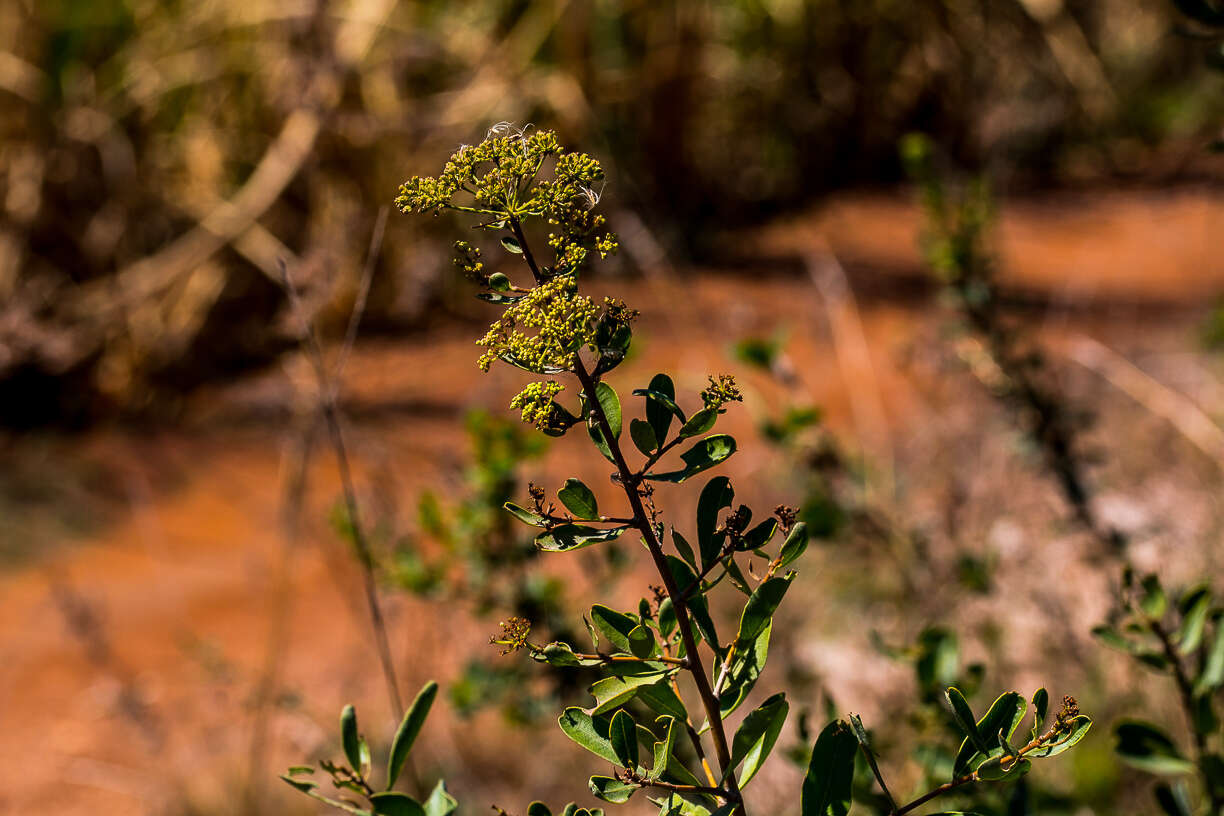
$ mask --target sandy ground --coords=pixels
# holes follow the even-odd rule
[[[271,776],[291,761],[325,754],[341,704],[356,701],[374,741],[385,744],[391,729],[354,566],[323,521],[338,495],[337,474],[326,449],[310,459],[300,535],[287,540],[282,519],[286,453],[298,437],[292,411],[307,375],[297,360],[196,396],[181,428],[100,430],[82,437],[11,440],[9,482],[72,481],[88,469],[91,481],[25,508],[19,491],[4,501],[21,519],[2,528],[29,552],[0,576],[0,812],[69,814],[238,813],[251,801],[264,812],[310,812]],[[944,526],[953,494],[966,509],[947,538],[989,554],[1007,577],[993,602],[934,593],[908,621],[858,596],[837,552],[814,551],[777,662],[819,676],[840,700],[865,712],[881,710],[880,696],[905,686],[905,673],[870,652],[866,638],[871,626],[909,637],[928,619],[972,620],[996,601],[1019,611],[1044,603],[1032,587],[1046,585],[1076,615],[1069,638],[1083,635],[1103,609],[1100,579],[1074,552],[1080,542],[1009,419],[955,361],[946,342],[946,320],[926,294],[889,296],[890,283],[917,273],[916,214],[904,200],[864,195],[831,205],[765,235],[779,256],[832,251],[853,285],[849,299],[833,300],[804,274],[756,270],[607,283],[643,312],[634,357],[611,378],[624,397],[657,370],[679,371],[678,390],[693,395],[709,373],[744,369],[729,356],[735,338],[784,332],[798,383],[790,390],[757,373],[743,376],[747,400],[725,422],[742,444],[726,471],[762,511],[780,501],[797,502],[788,459],[757,441],[754,422],[786,402],[818,404],[851,450],[861,451],[919,525]],[[1224,226],[1224,198],[1188,189],[1170,194],[1021,202],[1006,208],[999,235],[1004,282],[1052,302],[1036,324],[1072,392],[1103,408],[1094,439],[1111,450],[1098,478],[1104,512],[1144,533],[1136,557],[1185,575],[1214,563],[1211,555],[1169,560],[1179,542],[1207,540],[1219,527],[1217,462],[1156,413],[1117,391],[1106,379],[1066,359],[1085,335],[1095,336],[1187,401],[1216,415],[1224,406],[1219,366],[1197,346],[1196,332],[1210,302],[1224,293],[1224,264],[1217,237]],[[466,453],[461,418],[473,406],[500,411],[519,380],[511,371],[482,376],[474,366],[476,326],[452,326],[429,338],[360,343],[348,368],[344,393],[351,447],[365,488],[401,502],[406,522],[423,486],[459,486]],[[492,711],[467,724],[442,705],[420,746],[422,775],[444,772],[474,814],[493,802],[519,813],[533,792],[585,799],[574,779],[595,771],[555,733],[507,730]],[[493,623],[395,593],[386,599],[394,652],[406,692],[430,677],[451,678],[469,654],[482,653]],[[1037,612],[1010,620],[1013,649],[977,648],[1021,684],[1085,674],[1052,666]],[[553,445],[530,477],[546,485],[577,474],[613,503],[604,470],[573,436]],[[763,776],[757,795],[781,814],[792,805],[796,776],[781,766]],[[65,503],[83,492],[108,512],[68,530]],[[670,488],[660,498],[675,519],[690,517],[694,491]],[[642,590],[631,580],[609,591],[623,601]],[[259,691],[270,677],[273,704],[261,704]],[[866,665],[877,680],[867,688],[859,679]],[[887,561],[872,580],[887,586]],[[544,751],[556,762],[524,762]]]

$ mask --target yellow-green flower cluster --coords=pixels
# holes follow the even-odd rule
[[[414,177],[401,185],[395,204],[401,211],[438,212],[447,208],[488,216],[481,228],[511,231],[529,217],[543,218],[557,229],[548,236],[555,253],[555,263],[540,270],[543,277],[576,272],[594,251],[603,259],[618,249],[616,237],[606,230],[606,219],[594,210],[599,201],[605,173],[597,160],[584,153],[564,153],[552,131],[527,132],[504,123],[493,128],[481,143],[460,148],[449,160],[438,178]],[[554,158],[552,177],[539,178],[547,159]],[[457,203],[455,198],[463,193],[471,203]]]
[[[475,145],[464,145],[453,155],[437,178],[414,177],[402,185],[395,203],[401,211],[436,212],[445,207],[453,207],[452,200],[460,191],[469,193],[483,212],[509,214],[519,209],[519,205],[530,198],[530,185],[548,157],[561,152],[555,133],[550,131],[540,131],[529,134],[504,123],[491,129],[485,140]]]
[[[570,370],[573,366],[575,353],[594,339],[594,320],[599,309],[590,298],[578,294],[576,279],[571,275],[558,277],[537,286],[519,300],[506,308],[502,316],[477,344],[486,348],[478,362],[481,369],[487,372],[494,361],[506,354],[524,368],[543,373],[553,370]],[[523,333],[523,328],[537,330],[534,334]]]
[[[564,386],[552,381],[530,383],[511,400],[510,408],[521,410],[522,421],[533,425],[540,430],[545,430],[552,426],[551,420],[556,409],[554,402],[555,396],[564,390]]]
[[[742,396],[733,376],[722,374],[716,378],[712,376],[708,377],[710,385],[699,394],[701,395],[705,408],[717,408],[728,402],[736,401],[742,403]]]
[[[484,270],[480,249],[465,241],[457,241],[454,245],[456,256],[453,260],[455,266],[461,270],[466,278],[478,283],[487,284],[489,276]]]

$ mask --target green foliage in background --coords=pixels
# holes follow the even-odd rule
[[[1126,653],[1149,670],[1165,677],[1184,715],[1189,736],[1182,747],[1163,725],[1132,719],[1115,725],[1116,751],[1124,762],[1161,779],[1154,792],[1161,811],[1169,816],[1218,816],[1224,812],[1224,737],[1219,712],[1224,700],[1224,607],[1208,585],[1195,585],[1175,594],[1168,592],[1154,573],[1139,578],[1129,569],[1125,570],[1116,608],[1111,612],[1109,621],[1093,630],[1103,644]]]

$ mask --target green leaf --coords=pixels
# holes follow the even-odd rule
[[[1079,715],[1070,721],[1068,733],[1052,745],[1030,752],[1028,756],[1038,758],[1055,756],[1073,747],[1086,736],[1092,725],[1092,721],[1087,715]]]
[[[1177,633],[1179,651],[1184,655],[1191,654],[1199,647],[1212,602],[1211,592],[1205,587],[1199,587],[1185,594],[1179,605],[1182,613],[1182,622]]]
[[[512,502],[507,502],[502,506],[509,512],[521,521],[529,525],[543,528],[547,527],[548,522],[543,517]]]
[[[361,767],[361,760],[360,739],[355,708],[349,703],[343,708],[340,721],[341,729],[342,746],[350,768],[355,771],[359,771]]]
[[[692,547],[682,535],[673,528],[672,534],[674,546],[681,557],[687,564],[695,570],[697,565]]]
[[[530,803],[527,809],[526,816],[552,816],[551,810],[547,806],[545,803],[538,801]]]
[[[421,689],[406,713],[393,739],[388,760],[386,789],[390,790],[397,780],[410,751],[428,716],[438,690],[438,683],[429,680]]]
[[[731,762],[733,768],[738,768],[742,762],[743,766],[738,782],[741,788],[745,787],[761,767],[774,746],[789,711],[789,706],[783,692],[770,697],[756,709],[747,715],[737,730],[733,738]]]
[[[1141,645],[1133,642],[1112,627],[1104,625],[1094,627],[1091,631],[1092,635],[1099,639],[1105,645],[1116,650],[1135,655],[1140,653],[1143,649]]]
[[[657,650],[655,638],[648,627],[640,625],[630,631],[628,637],[630,653],[636,657],[645,659],[654,655]]]
[[[622,430],[622,414],[620,400],[614,389],[608,383],[600,381],[596,386],[596,397],[607,419],[614,438],[619,438]]]
[[[1203,669],[1195,684],[1195,692],[1199,694],[1217,689],[1224,685],[1224,617],[1217,617],[1214,622],[1215,630],[1213,639],[1208,649]]]
[[[403,793],[391,791],[385,791],[369,795],[369,799],[374,813],[380,816],[426,816],[426,812],[420,803]]]
[[[677,721],[675,717],[667,716],[661,716],[655,722],[661,722],[666,720],[666,730],[663,740],[654,742],[653,753],[653,763],[648,778],[653,781],[657,781],[663,776],[672,757],[677,729],[675,725]]]
[[[426,816],[451,816],[458,808],[458,803],[454,796],[447,791],[444,781],[439,780],[424,804],[424,809]]]
[[[688,450],[681,454],[681,458],[685,465],[684,469],[663,473],[649,473],[645,478],[649,480],[681,483],[692,477],[721,463],[736,452],[736,443],[733,437],[725,434],[717,434],[701,440]]]
[[[1175,787],[1162,783],[1155,788],[1155,796],[1160,807],[1167,816],[1193,816],[1193,811],[1185,786],[1179,784]]]
[[[952,710],[953,716],[961,730],[978,751],[986,753],[990,750],[979,733],[976,724],[976,718],[962,693],[956,687],[948,687],[945,692],[945,696]]]
[[[854,772],[854,762],[858,747],[857,740],[844,722],[837,720],[825,727],[814,745],[808,769],[802,785],[801,800],[801,816],[847,816],[851,806],[851,789]]]
[[[572,741],[610,763],[618,763],[618,758],[612,747],[609,735],[610,729],[610,718],[594,716],[578,707],[568,707],[559,718],[560,728]]]
[[[616,649],[624,653],[631,653],[630,640],[630,633],[639,626],[639,620],[635,617],[612,609],[604,605],[596,604],[591,608],[590,617],[593,624],[600,633],[611,642]]]
[[[737,647],[736,653],[727,674],[724,689],[719,698],[721,716],[725,718],[739,707],[752,689],[762,673],[767,661],[770,637],[772,628],[771,623],[763,629],[748,648]]]
[[[697,525],[698,543],[703,567],[707,567],[717,559],[721,551],[724,534],[716,536],[715,532],[719,528],[718,517],[722,510],[731,507],[734,497],[734,491],[728,478],[723,475],[712,479],[705,485],[699,497],[697,511]]]
[[[589,711],[593,716],[603,714],[624,704],[637,695],[642,688],[665,682],[671,671],[664,671],[632,675],[607,677],[596,681],[589,688],[590,693],[596,698],[596,705]]]
[[[593,795],[602,800],[612,803],[621,804],[627,802],[640,786],[624,782],[610,777],[600,776],[592,776],[589,781],[589,786]]]
[[[1046,689],[1042,687],[1035,692],[1032,699],[1032,703],[1034,710],[1033,723],[1031,731],[1031,737],[1035,739],[1042,731],[1048,710],[1049,695]]]
[[[500,241],[501,245],[507,250],[516,254],[523,254],[523,250],[518,240],[512,236],[503,236]]]
[[[976,740],[972,739],[972,735],[963,741],[954,763],[954,775],[959,776],[968,771],[974,770],[985,760],[1001,755],[1007,750],[1000,738],[1009,741],[1027,710],[1026,700],[1016,692],[1006,692],[996,699],[987,712],[976,724]],[[949,699],[953,697],[950,690]]]
[[[314,788],[318,787],[318,783],[313,781],[295,779],[288,775],[280,775],[281,779],[296,789],[304,793],[310,793]]]
[[[1162,731],[1153,725],[1137,721],[1130,721],[1119,724],[1115,730],[1116,743],[1115,750],[1123,761],[1137,768],[1156,774],[1180,774],[1194,772],[1194,763],[1182,756],[1170,738]]]
[[[747,531],[744,535],[743,540],[738,549],[742,551],[751,551],[760,549],[770,541],[777,530],[778,522],[776,518],[769,518]]]
[[[567,523],[540,534],[535,539],[536,548],[546,552],[567,552],[618,538],[629,527],[625,526],[601,529],[585,525]]]
[[[805,551],[808,545],[808,537],[807,526],[805,522],[799,522],[792,527],[783,544],[780,554],[779,568],[786,567],[798,559]]]
[[[700,435],[712,429],[716,423],[719,412],[717,408],[705,408],[697,412],[683,424],[679,432],[679,438],[685,439]]]
[[[668,375],[660,373],[652,378],[648,388],[635,390],[634,395],[646,397],[645,411],[647,420],[654,430],[654,435],[660,444],[665,443],[673,416],[683,423],[686,419],[682,410],[676,405],[674,384]]]
[[[773,616],[790,586],[795,574],[790,573],[785,576],[776,576],[765,581],[754,590],[743,610],[736,640],[737,649],[745,649],[751,646],[758,636],[771,622]]]
[[[653,427],[648,421],[634,418],[630,423],[630,436],[635,446],[643,455],[650,456],[659,446]]]
[[[669,682],[662,682],[652,685],[646,685],[639,688],[637,696],[640,701],[656,713],[682,721],[686,721],[688,717],[688,712],[683,702],[677,695]]]
[[[622,767],[635,771],[638,764],[638,753],[637,726],[631,715],[621,709],[613,717],[610,724],[609,736],[612,748],[617,757],[618,764]]]
[[[585,483],[575,478],[568,478],[558,493],[558,497],[562,503],[575,517],[585,520],[597,520],[599,516],[597,501],[595,495]]]
[[[1143,596],[1140,600],[1140,607],[1145,614],[1151,618],[1156,619],[1161,619],[1167,610],[1168,600],[1157,576],[1153,574],[1145,576],[1142,580],[1141,585],[1144,592]]]

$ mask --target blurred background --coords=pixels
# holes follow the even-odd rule
[[[642,309],[623,391],[666,369],[693,395],[709,373],[737,372],[747,398],[727,419],[742,441],[727,470],[745,500],[798,505],[822,537],[788,603],[770,671],[816,723],[827,705],[903,726],[883,748],[898,777],[918,780],[924,759],[910,749],[934,729],[921,708],[923,654],[980,679],[984,698],[1013,687],[1076,694],[1102,724],[1142,706],[1182,729],[1170,691],[1091,641],[1117,579],[1072,513],[1015,411],[993,393],[989,368],[922,254],[924,217],[897,150],[905,133],[925,132],[950,183],[988,178],[996,212],[988,238],[1006,316],[1043,352],[1050,386],[1083,421],[1083,454],[1095,514],[1129,539],[1131,560],[1180,583],[1220,574],[1224,315],[1215,308],[1224,291],[1224,157],[1210,149],[1224,120],[1219,48],[1165,0],[739,0],[735,2],[322,0],[1,0],[0,26],[0,810],[16,813],[247,814],[312,812],[274,777],[290,762],[331,755],[338,709],[355,701],[372,740],[385,745],[394,731],[342,512],[339,477],[319,421],[320,389],[298,339],[305,316],[343,373],[336,384],[404,694],[437,676],[445,695],[418,750],[421,778],[445,774],[468,812],[588,798],[580,779],[594,771],[553,725],[555,701],[582,702],[583,682],[544,674],[486,644],[499,619],[518,612],[561,634],[592,601],[635,601],[648,577],[629,549],[591,555],[579,566],[536,557],[495,509],[534,481],[553,490],[567,475],[608,484],[579,441],[531,438],[505,407],[519,379],[476,370],[474,341],[491,315],[449,263],[457,220],[380,214],[407,176],[435,174],[452,151],[503,120],[558,130],[563,143],[600,157],[610,178],[602,203],[623,250],[590,285]],[[1034,780],[1042,813],[1147,813],[1149,779],[1118,766],[1105,728]],[[764,812],[793,813],[800,770],[780,759],[756,784]],[[691,489],[660,491],[673,520],[692,516]],[[279,263],[284,260],[304,294],[297,315],[287,307]],[[362,314],[356,346],[341,351],[354,303]]]

